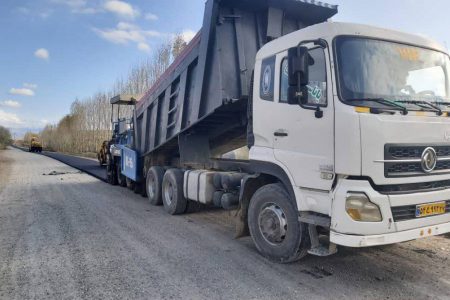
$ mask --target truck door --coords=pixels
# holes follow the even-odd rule
[[[314,109],[308,109],[299,105],[291,105],[287,103],[288,95],[288,67],[287,52],[276,56],[276,68],[278,76],[275,80],[275,87],[279,89],[274,93],[276,98],[270,114],[276,117],[270,121],[274,123],[273,141],[275,159],[285,166],[289,171],[294,180],[296,186],[301,187],[322,190],[330,190],[334,177],[334,110],[332,96],[331,76],[327,76],[329,68],[327,50],[320,48],[312,48],[309,53],[314,61],[310,67],[309,83],[308,88],[309,94],[308,103],[310,108],[319,105],[324,117],[316,118]]]

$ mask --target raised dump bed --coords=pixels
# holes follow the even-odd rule
[[[250,91],[250,84],[257,51],[266,43],[281,36],[311,25],[326,21],[337,12],[337,7],[311,0],[207,0],[202,29],[168,69],[138,103],[135,114],[136,143],[135,147],[141,156],[148,156],[153,161],[173,163],[173,158],[180,158],[180,165],[187,164],[205,163],[209,158],[247,144],[247,107]]]

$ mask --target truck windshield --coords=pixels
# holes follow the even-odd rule
[[[344,102],[371,107],[384,107],[391,106],[379,101],[369,101],[375,99],[381,99],[401,105],[410,110],[433,110],[432,106],[422,105],[430,103],[436,105],[450,107],[449,82],[449,71],[450,63],[448,55],[438,51],[393,42],[364,38],[343,36],[336,39],[336,51],[338,66],[340,96]]]

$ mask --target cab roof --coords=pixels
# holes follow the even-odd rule
[[[301,41],[322,38],[330,41],[335,37],[341,35],[349,35],[373,38],[375,38],[409,44],[421,47],[425,47],[446,53],[448,53],[447,49],[442,45],[434,40],[431,39],[424,36],[411,34],[394,30],[372,26],[353,23],[333,22],[330,21],[310,26],[279,38],[265,45],[257,54],[257,59],[261,59],[286,50],[287,48],[294,47],[300,43]]]

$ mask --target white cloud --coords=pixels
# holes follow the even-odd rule
[[[197,32],[194,31],[189,29],[187,29],[183,31],[182,34],[181,34],[185,42],[188,43],[196,36]]]
[[[155,21],[159,20],[159,18],[156,14],[148,13],[145,15],[145,19],[151,21]]]
[[[69,8],[72,13],[85,14],[94,14],[100,12],[101,10],[97,8],[91,7],[88,6],[88,1],[86,0],[50,0],[54,3],[58,4],[65,5]]]
[[[72,9],[72,13],[85,14],[95,14],[99,12],[100,12],[100,10],[92,7],[86,7],[84,8]]]
[[[33,90],[37,88],[38,86],[37,84],[29,83],[25,83],[24,82],[23,87],[30,89],[34,89]]]
[[[138,46],[138,49],[144,52],[145,52],[149,53],[151,49],[149,45],[146,43],[138,43],[137,48]]]
[[[139,31],[134,30],[112,29],[105,29],[105,30],[94,28],[94,31],[102,38],[110,42],[117,44],[127,44],[130,42],[135,42],[139,43],[141,42],[145,42],[146,40],[145,36]]]
[[[46,19],[50,17],[53,13],[53,11],[51,10],[44,10],[46,11],[42,11],[38,13],[39,17],[43,18],[41,19]]]
[[[44,48],[39,48],[41,49],[37,49],[34,54],[36,57],[44,60],[48,60],[50,56],[48,50]]]
[[[23,124],[23,122],[16,114],[12,113],[8,113],[2,110],[0,110],[0,125],[7,127],[10,127],[19,126]]]
[[[21,107],[21,104],[19,102],[12,100],[6,100],[4,101],[0,101],[0,106],[13,108],[17,108]]]
[[[25,15],[29,15],[31,12],[29,8],[25,7],[18,7],[16,10],[20,13]]]
[[[87,3],[87,0],[53,0],[53,2],[57,3],[64,4],[73,8],[85,7]]]
[[[104,5],[104,9],[117,15],[117,16],[126,18],[133,19],[139,16],[140,14],[139,10],[135,8],[130,4],[126,2],[118,0],[108,0]]]
[[[146,52],[150,52],[149,40],[150,38],[161,37],[166,36],[158,31],[144,30],[137,25],[125,22],[119,22],[115,28],[109,28],[105,29],[93,28],[93,31],[100,37],[112,43],[126,45],[130,43],[136,44],[137,48],[142,51]]]
[[[28,88],[11,88],[9,92],[11,94],[15,95],[30,96],[34,96],[34,91]]]
[[[19,7],[15,10],[19,13],[27,17],[27,18],[34,17],[39,17],[42,19],[46,19],[50,17],[53,13],[54,11],[51,9],[47,9],[42,7],[38,8],[38,7],[31,9],[27,7]]]
[[[122,30],[131,30],[129,31],[134,30],[139,30],[139,27],[137,25],[125,22],[119,22],[117,25],[117,29]]]

